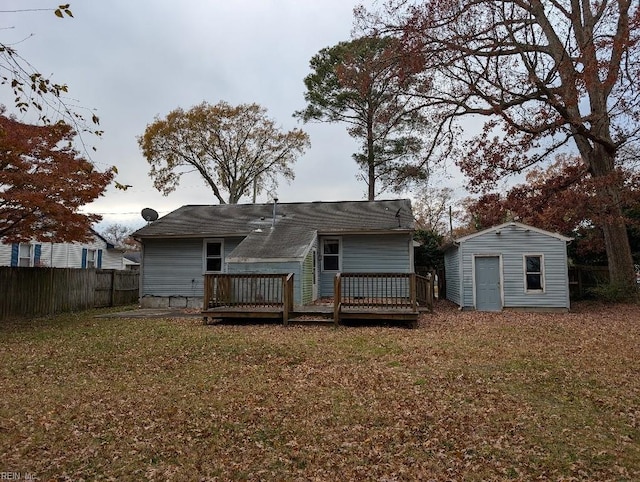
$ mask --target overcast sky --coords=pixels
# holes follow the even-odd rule
[[[358,171],[351,155],[358,147],[341,124],[302,124],[291,116],[293,112],[304,107],[304,78],[309,72],[308,61],[320,49],[350,38],[355,0],[113,0],[107,1],[78,0],[70,2],[74,19],[59,19],[49,12],[2,13],[2,42],[14,45],[18,52],[43,74],[69,86],[70,103],[96,109],[105,136],[95,142],[98,151],[91,156],[101,170],[113,164],[119,169],[118,182],[134,186],[123,192],[111,187],[100,200],[88,206],[85,211],[100,213],[105,218],[100,227],[117,221],[135,227],[144,224],[139,213],[143,207],[152,207],[162,215],[186,204],[216,204],[213,195],[196,174],[185,176],[175,192],[165,197],[155,190],[148,175],[148,165],[140,151],[136,139],[157,114],[162,117],[178,106],[186,109],[204,101],[214,104],[222,100],[235,104],[256,102],[268,110],[268,115],[286,130],[301,126],[310,136],[312,147],[294,166],[296,177],[289,185],[282,181],[277,193],[281,202],[348,200],[357,200],[366,198],[366,185],[355,177]],[[61,2],[54,0],[1,0],[0,10],[54,8]],[[0,92],[0,100],[12,112],[10,91],[4,85]],[[459,188],[464,181],[454,178],[448,182]],[[271,201],[264,196],[259,201]]]

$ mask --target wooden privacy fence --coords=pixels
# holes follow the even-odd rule
[[[569,286],[571,299],[576,300],[587,298],[591,295],[590,290],[597,287],[602,284],[609,283],[609,271],[607,266],[594,266],[576,265],[568,267]]]
[[[426,276],[416,275],[416,299],[419,306],[426,307],[429,311],[433,311],[434,293],[434,279],[435,277],[433,273],[428,273]]]
[[[34,268],[0,267],[0,319],[12,317],[39,316],[63,312],[83,310],[98,307],[119,306],[138,302],[139,290],[139,273],[134,271],[61,268]]]

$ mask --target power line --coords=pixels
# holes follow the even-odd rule
[[[135,212],[86,212],[85,214],[109,215],[140,215],[140,214],[139,210]],[[160,213],[162,214],[166,214],[170,212],[171,211],[161,211]]]

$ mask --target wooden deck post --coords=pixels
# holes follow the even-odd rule
[[[209,303],[211,299],[211,291],[210,287],[211,283],[211,276],[205,274],[204,277],[204,291],[203,310],[205,310],[209,308]]]
[[[418,311],[417,297],[416,284],[416,274],[414,273],[410,273],[409,281],[410,283],[410,301],[412,308],[413,311],[416,312]]]
[[[341,277],[340,273],[337,273],[334,279],[334,315],[333,317],[335,325],[339,325],[340,321],[341,297]]]
[[[289,315],[293,308],[293,274],[291,273],[287,275],[283,275],[282,281],[283,283],[282,290],[283,288],[283,325],[288,326]]]

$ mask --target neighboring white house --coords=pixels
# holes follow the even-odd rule
[[[99,234],[93,232],[92,241],[81,243],[55,243],[32,241],[26,243],[0,244],[0,266],[33,267],[78,268],[95,268],[120,270],[125,268],[123,258],[123,251],[116,248]]]

